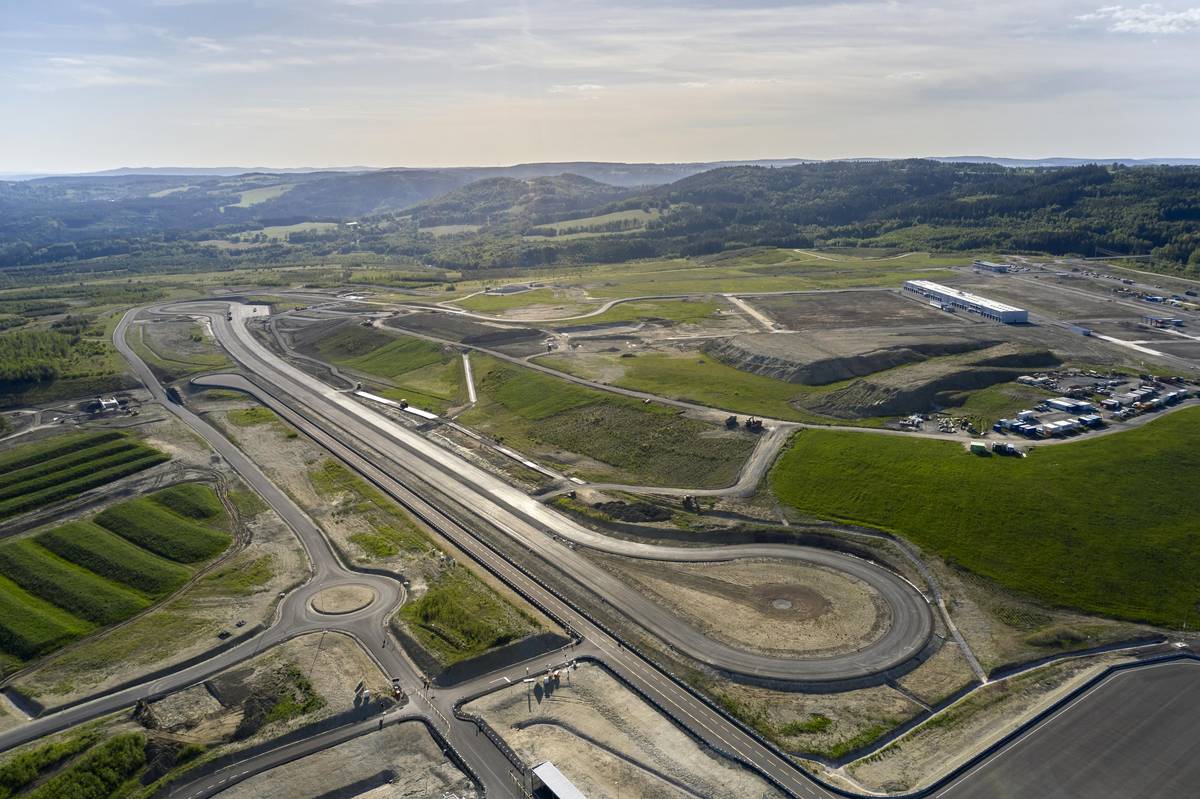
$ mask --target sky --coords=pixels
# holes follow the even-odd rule
[[[443,166],[579,160],[680,162],[777,157],[821,158],[980,155],[1015,157],[1200,157],[1200,0],[1109,6],[1105,0],[840,0],[607,0],[520,0],[0,0],[0,172],[66,172],[126,166]]]

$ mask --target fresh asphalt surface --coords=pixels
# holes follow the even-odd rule
[[[1147,666],[1114,674],[1029,732],[935,794],[938,799],[1148,799],[1179,799],[1200,795],[1200,663],[1191,659]]]

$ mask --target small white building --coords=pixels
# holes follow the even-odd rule
[[[546,761],[533,768],[533,795],[550,799],[586,799],[585,795],[577,788],[550,761]]]

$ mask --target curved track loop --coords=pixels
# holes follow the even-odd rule
[[[254,309],[238,303],[201,302],[163,306],[163,311],[209,315],[220,343],[255,379],[230,374],[197,378],[196,383],[247,390],[265,400],[285,394],[321,419],[305,422],[315,427],[325,425],[356,438],[418,474],[430,486],[488,519],[491,524],[564,570],[665,641],[698,661],[730,674],[760,680],[806,685],[877,681],[914,660],[930,642],[934,621],[926,598],[902,577],[878,565],[846,554],[809,547],[773,544],[714,547],[670,547],[613,539],[590,530],[566,518],[493,475],[478,468],[418,434],[282,361],[251,336],[245,323],[256,315]],[[648,561],[707,562],[763,557],[794,560],[840,570],[868,583],[883,597],[891,612],[891,622],[883,636],[853,653],[813,658],[768,656],[718,643],[561,542]]]

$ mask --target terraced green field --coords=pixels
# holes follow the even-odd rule
[[[114,505],[91,520],[71,522],[0,543],[0,672],[11,670],[27,660],[43,655],[102,627],[126,620],[184,585],[202,563],[218,555],[230,544],[229,519],[213,490],[206,485],[191,483],[174,486],[141,498]]]
[[[103,527],[140,547],[163,557],[181,563],[193,563],[211,558],[225,549],[230,544],[230,536],[225,532],[178,515],[150,498],[139,498],[113,506],[97,516],[95,521]]]
[[[1195,475],[1200,472],[1200,409],[1187,408],[1156,419],[1140,428],[1063,445],[1036,447],[1027,459],[971,456],[957,443],[836,431],[806,430],[798,433],[771,473],[771,484],[779,499],[810,515],[888,529],[943,557],[1007,587],[1049,603],[1126,619],[1179,627],[1190,617],[1195,624],[1200,564],[1200,498]]]
[[[166,461],[169,456],[125,434],[114,431],[62,435],[13,449],[0,456],[0,520],[63,500]]]

